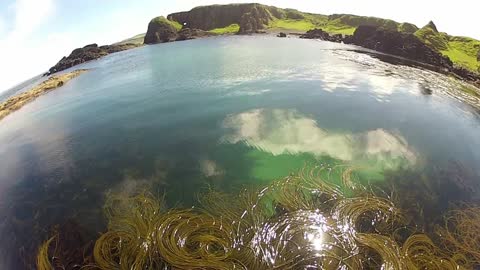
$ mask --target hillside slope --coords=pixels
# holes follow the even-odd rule
[[[343,14],[325,15],[302,12],[294,9],[284,9],[255,3],[247,4],[216,5],[196,7],[189,11],[174,13],[167,16],[168,20],[177,22],[188,28],[196,28],[208,31],[231,27],[238,24],[238,33],[251,33],[266,30],[295,30],[304,32],[316,28],[321,28],[330,33],[352,34],[359,25],[367,25],[381,27],[390,30],[404,31],[410,33],[417,31],[418,29],[415,25],[407,23],[399,23],[392,20],[370,17]]]
[[[480,41],[471,38],[463,37],[451,36],[446,33],[440,32],[437,29],[434,23],[430,21],[427,25],[415,32],[415,35],[423,42],[437,51],[448,57],[457,65],[473,71],[480,72],[480,62],[478,57],[480,54]]]
[[[189,11],[179,12],[168,15],[167,21],[184,28],[199,29],[214,34],[231,34],[235,33],[244,34],[268,31],[289,31],[304,32],[314,29],[321,29],[331,34],[353,35],[354,31],[360,26],[372,26],[389,31],[395,31],[407,34],[413,34],[431,48],[449,58],[457,66],[476,72],[480,72],[480,41],[471,38],[451,36],[445,33],[439,32],[432,21],[420,29],[413,24],[405,22],[401,23],[392,20],[379,18],[346,14],[321,15],[304,12],[293,9],[284,9],[255,3],[245,4],[213,5],[196,7]]]

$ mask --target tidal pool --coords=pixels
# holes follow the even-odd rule
[[[453,204],[478,202],[480,183],[480,125],[479,100],[464,94],[465,84],[449,77],[414,67],[385,63],[367,54],[356,52],[356,47],[326,42],[258,36],[244,37],[235,36],[179,42],[143,47],[117,53],[79,67],[92,69],[57,90],[39,98],[0,122],[0,269],[23,269],[32,263],[27,259],[35,256],[39,245],[50,236],[56,225],[69,224],[93,238],[106,229],[103,207],[107,193],[133,194],[146,185],[156,194],[164,194],[167,207],[197,207],[197,194],[208,187],[236,194],[242,187],[256,187],[268,184],[310,166],[344,166],[357,169],[356,180],[363,185],[381,189],[394,186],[399,195],[417,202],[417,206],[404,202],[405,212],[412,207],[423,207],[424,216],[417,222],[427,228]]]

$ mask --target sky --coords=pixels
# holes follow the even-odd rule
[[[200,5],[236,3],[253,1],[231,0],[104,0],[0,0],[0,93],[28,79],[46,71],[64,56],[69,54],[74,49],[94,42],[100,45],[109,44],[125,39],[140,33],[144,33],[151,18],[179,11],[184,11]],[[303,11],[328,15],[338,13],[342,13],[387,18],[402,22],[411,22],[420,27],[433,20],[440,31],[454,35],[467,36],[480,39],[480,28],[473,18],[478,18],[478,0],[435,1],[413,0],[390,1],[386,0],[316,0],[263,0],[259,3],[285,8],[293,8]]]

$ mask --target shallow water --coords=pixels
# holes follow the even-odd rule
[[[366,184],[381,186],[392,183],[414,187],[417,194],[436,192],[442,195],[441,205],[430,210],[433,217],[454,201],[476,201],[479,197],[480,153],[480,114],[474,106],[479,100],[461,95],[462,83],[442,75],[415,68],[384,63],[368,55],[352,51],[355,47],[319,41],[266,37],[229,37],[215,38],[148,46],[114,54],[78,67],[92,69],[59,89],[43,96],[0,122],[0,265],[2,269],[23,264],[22,258],[47,237],[53,225],[72,221],[92,232],[104,231],[102,208],[106,191],[134,192],[139,186],[150,184],[159,193],[165,192],[168,205],[189,207],[196,204],[196,193],[209,185],[232,192],[244,185],[261,185],[295,172],[309,164],[335,165],[342,164],[364,169],[359,180]],[[427,185],[418,185],[415,177],[424,177]]]

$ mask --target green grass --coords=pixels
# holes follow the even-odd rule
[[[468,38],[458,37],[450,37],[448,44],[448,49],[440,52],[449,57],[454,63],[474,71],[480,72],[480,62],[477,61],[477,55],[480,50],[480,41]]]
[[[334,34],[353,35],[353,34],[356,29],[356,27],[346,26],[341,26],[334,24],[328,24],[323,27],[321,27],[323,30],[329,33]]]
[[[178,31],[182,29],[183,27],[179,22],[175,21],[169,21],[176,29]]]
[[[237,24],[232,24],[226,27],[213,29],[208,31],[208,32],[221,35],[224,34],[234,34],[238,32],[240,28],[241,27]]]
[[[416,32],[418,29],[414,24],[408,23],[402,23],[398,25],[397,30],[400,32],[412,34]]]
[[[471,38],[450,36],[445,33],[435,31],[427,25],[427,26],[415,32],[415,35],[426,44],[449,58],[454,64],[476,72],[480,72],[480,64],[477,60],[477,54],[480,49],[480,41]]]
[[[145,33],[141,33],[143,34],[139,34],[127,39],[121,41],[113,44],[116,44],[114,45],[129,44],[127,43],[134,44],[139,44],[139,45],[143,44],[145,35]]]
[[[384,29],[395,31],[397,30],[400,24],[392,20],[379,18],[375,17],[360,16],[354,15],[340,14],[338,15],[333,15],[329,17],[329,24],[340,26],[344,26],[346,28],[351,27],[356,28],[361,25],[370,25],[380,27]]]
[[[154,22],[158,24],[169,24],[173,26],[177,31],[182,29],[183,26],[179,23],[175,21],[171,21],[162,16],[160,16],[155,18],[150,22]]]
[[[304,19],[302,20],[282,19],[276,19],[271,22],[268,27],[271,29],[288,30],[307,31],[316,28],[316,26],[310,21]]]
[[[446,34],[444,33],[436,32],[431,28],[427,26],[422,28],[415,32],[415,35],[422,41],[427,45],[436,50],[439,51],[447,50],[448,48],[448,38]]]

